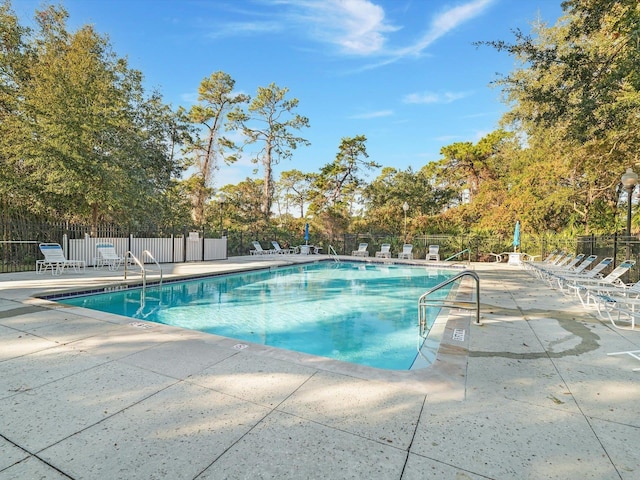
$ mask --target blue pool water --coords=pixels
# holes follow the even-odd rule
[[[417,300],[423,292],[456,274],[449,271],[417,266],[378,264],[321,262],[317,263],[209,277],[165,284],[161,287],[148,287],[145,293],[139,288],[60,299],[62,303],[215,334],[237,339],[384,369],[407,370],[411,368],[423,340],[418,333]],[[449,291],[442,289],[437,295],[446,296]]]

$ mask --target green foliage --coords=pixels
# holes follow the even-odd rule
[[[314,194],[310,208],[312,212],[317,213],[324,211],[330,211],[335,212],[341,210],[350,212],[357,195],[363,185],[363,180],[359,172],[381,167],[377,162],[368,160],[368,154],[366,150],[366,138],[363,134],[352,137],[346,137],[342,139],[334,161],[323,166],[313,182]]]
[[[127,67],[126,60],[115,57],[106,40],[87,25],[74,32],[68,32],[66,27],[67,13],[63,8],[50,7],[36,13],[37,29],[35,33],[19,27],[6,2],[1,10],[3,29],[11,30],[3,38],[3,52],[11,52],[1,58],[0,70],[7,73],[2,77],[3,111],[1,156],[4,176],[1,189],[11,190],[13,202],[34,213],[43,213],[56,218],[89,220],[94,224],[115,219],[126,221],[158,204],[157,199],[170,185],[171,176],[178,172],[178,167],[167,153],[173,115],[157,95],[144,96],[141,73]]]
[[[232,229],[244,232],[256,232],[266,228],[267,225],[261,211],[261,194],[263,187],[263,182],[260,180],[255,180],[248,178],[236,185],[227,185],[221,189],[225,196],[225,204],[224,209],[225,225]]]
[[[194,221],[198,226],[204,222],[204,212],[206,203],[213,193],[213,184],[215,172],[219,169],[219,158],[223,158],[227,164],[236,161],[233,143],[224,136],[224,126],[229,114],[233,108],[249,101],[249,96],[242,94],[233,94],[235,82],[228,74],[218,71],[203,79],[198,90],[198,104],[193,105],[188,112],[178,111],[184,122],[192,126],[186,133],[185,138],[184,153],[188,161],[188,165],[194,168],[190,181],[192,186],[190,190],[192,199]],[[226,150],[232,150],[231,154],[225,157]],[[200,127],[194,129],[193,125]]]
[[[277,189],[281,194],[284,205],[284,212],[294,211],[301,217],[305,217],[305,206],[311,199],[311,186],[315,176],[312,174],[306,174],[296,169],[282,172],[280,179],[277,185]]]
[[[295,169],[283,172],[276,185],[272,168],[309,142],[294,132],[310,126],[307,118],[297,114],[298,100],[287,98],[289,91],[274,84],[258,88],[255,98],[233,92],[235,82],[226,72],[215,72],[200,82],[198,104],[174,113],[156,92],[148,94],[142,89],[142,75],[113,53],[107,39],[86,25],[74,32],[67,30],[67,12],[60,6],[36,11],[33,30],[20,25],[7,0],[0,1],[0,190],[5,211],[42,215],[65,220],[140,222],[152,215],[175,226],[192,222],[217,227],[222,216],[225,227],[250,234],[269,227],[276,235],[287,229],[300,233],[307,220],[316,234],[335,239],[350,231],[397,234],[405,229],[405,203],[407,236],[446,233],[509,236],[517,219],[524,230],[572,234],[612,232],[623,227],[626,206],[620,203],[619,178],[628,166],[640,166],[640,8],[635,0],[564,0],[564,16],[554,25],[535,24],[531,33],[515,32],[515,41],[482,42],[514,57],[518,67],[498,80],[509,108],[499,128],[477,141],[460,141],[441,147],[441,158],[417,170],[386,167],[369,183],[365,175],[382,165],[368,158],[365,135],[342,138],[335,159],[314,173]],[[250,146],[257,146],[252,160],[263,168],[263,180],[249,179],[220,189],[228,195],[224,204],[211,200],[220,163],[233,163]],[[237,131],[244,139],[238,146],[226,134]],[[191,175],[181,181],[185,169]]]
[[[253,161],[261,164],[264,170],[264,183],[262,197],[262,209],[263,215],[267,220],[270,216],[274,193],[273,166],[279,163],[280,159],[288,159],[299,145],[307,145],[311,144],[305,139],[294,135],[291,130],[298,130],[304,127],[309,127],[309,119],[294,112],[300,102],[296,99],[287,99],[288,88],[279,88],[274,82],[267,87],[259,87],[256,97],[251,100],[246,111],[238,107],[229,114],[229,129],[234,130],[240,130],[245,137],[245,146],[261,142],[262,147]],[[228,146],[236,146],[228,142]]]

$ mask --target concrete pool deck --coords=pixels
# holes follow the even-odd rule
[[[84,273],[66,272],[59,277],[31,272],[0,275],[0,479],[344,479],[636,479],[640,477],[640,376],[638,360],[606,353],[640,349],[640,332],[618,330],[583,309],[578,301],[555,292],[518,267],[492,263],[471,265],[480,277],[482,327],[469,323],[469,315],[452,312],[447,330],[457,330],[457,340],[444,342],[435,364],[421,372],[387,372],[344,364],[233,340],[56,304],[32,297],[48,292],[92,288],[122,279],[122,273],[89,269]],[[299,257],[262,258],[253,256],[216,262],[164,265],[168,276],[251,268],[288,261],[311,260]]]

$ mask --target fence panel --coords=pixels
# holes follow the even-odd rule
[[[224,237],[220,239],[214,238],[212,239],[208,238],[204,240],[204,261],[226,259],[227,257],[227,239],[228,238]]]
[[[145,263],[149,263],[149,258],[143,258],[143,253],[146,249],[151,253],[158,263],[171,263],[173,260],[173,237],[169,238],[131,238],[131,250],[132,254]]]
[[[92,237],[86,235],[81,239],[72,239],[68,240],[67,258],[74,260],[84,260],[87,266],[92,266],[96,265],[98,255],[96,245],[102,243],[109,243],[113,244],[117,254],[124,257],[125,253],[129,250],[129,246],[130,238],[104,237]],[[66,243],[63,239],[63,244]],[[63,249],[66,247],[63,245]]]
[[[190,232],[186,240],[186,261],[201,261],[203,258],[203,239],[200,232],[194,231],[195,232]]]

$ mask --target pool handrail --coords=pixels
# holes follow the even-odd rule
[[[426,312],[427,307],[440,307],[457,308],[467,310],[475,310],[475,324],[480,326],[480,280],[478,274],[471,270],[465,270],[433,287],[420,296],[418,300],[418,309],[419,331],[421,336],[428,336]],[[428,300],[427,297],[434,292],[458,280],[465,276],[471,276],[475,281],[476,290],[475,301],[454,300],[444,299],[438,299]]]
[[[464,253],[468,253],[469,255],[469,263],[470,261],[470,250],[471,249],[467,248],[449,257],[444,260],[445,262],[451,260],[464,254]]]
[[[329,245],[328,248],[328,252],[333,258],[336,263],[340,263],[340,261],[337,253],[332,245]]]
[[[145,267],[144,262],[141,262],[131,251],[127,251],[125,255],[124,280],[127,280],[127,266],[132,264],[131,262],[135,263],[140,269],[140,273],[142,278],[143,286],[143,291],[146,287],[147,272],[149,269]],[[152,261],[157,267],[159,272],[160,278],[159,285],[162,285],[163,278],[163,274],[162,269],[157,261],[150,251],[144,250],[142,254],[143,261],[146,257]]]

